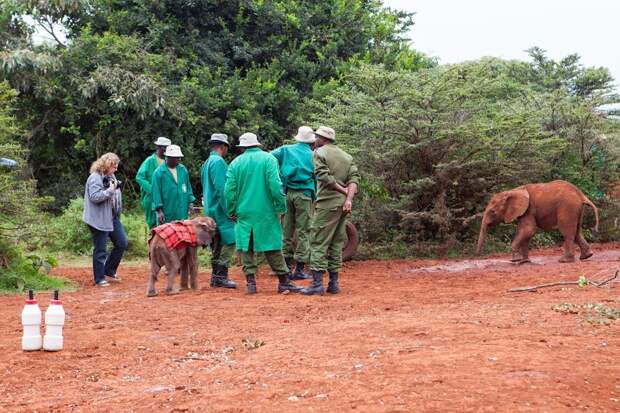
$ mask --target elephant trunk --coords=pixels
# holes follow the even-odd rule
[[[476,255],[479,255],[482,249],[484,243],[487,230],[489,225],[485,217],[482,222],[480,229],[479,235],[476,248]]]

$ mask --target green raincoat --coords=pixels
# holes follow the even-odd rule
[[[188,214],[189,204],[195,202],[195,198],[191,186],[187,170],[182,164],[176,165],[177,177],[177,182],[165,163],[156,169],[153,175],[152,184],[153,195],[152,208],[153,212],[162,207],[166,223],[177,220],[183,220],[188,218]]]
[[[201,170],[201,178],[203,190],[204,214],[214,219],[221,237],[223,244],[228,245],[235,243],[234,223],[229,217],[226,211],[226,202],[224,196],[224,192],[228,167],[226,161],[217,152],[213,151],[204,163]]]
[[[255,147],[247,149],[244,153],[235,159],[228,168],[225,192],[228,216],[236,215],[237,219],[235,229],[237,250],[248,252],[250,236],[253,235],[253,248],[254,252],[281,250],[282,246],[282,233],[280,221],[278,215],[286,213],[286,199],[282,190],[282,184],[279,174],[277,160],[271,155]]]
[[[150,229],[157,225],[157,219],[155,211],[152,208],[152,175],[159,165],[157,155],[154,153],[143,161],[137,173],[135,178],[140,188],[141,196],[140,204],[145,213],[146,222],[149,228]]]

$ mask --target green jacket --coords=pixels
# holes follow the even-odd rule
[[[312,157],[313,153],[310,145],[305,143],[296,143],[298,144],[285,145],[278,148],[270,153],[278,160],[280,168],[280,172],[284,187],[287,189],[294,189],[302,192],[307,196],[314,200],[316,196],[316,184]]]
[[[173,176],[165,163],[157,168],[153,175],[152,184],[153,195],[152,210],[155,211],[162,206],[165,218],[165,222],[169,222],[177,220],[183,220],[188,218],[188,214],[189,204],[195,202],[196,199],[193,194],[187,170],[182,164],[177,165],[177,181],[175,181]]]
[[[345,195],[329,187],[332,183],[336,182],[345,187],[350,183],[355,183],[359,184],[360,176],[352,157],[334,144],[327,144],[314,151],[313,159],[314,163],[318,189],[316,207],[319,208],[330,208],[342,206],[346,198]]]
[[[150,228],[156,226],[156,214],[152,208],[152,175],[159,165],[157,159],[157,155],[154,153],[143,161],[137,173],[135,178],[140,188],[141,197],[140,204],[145,212],[147,224]]]
[[[277,161],[273,156],[259,148],[249,148],[232,162],[228,169],[225,187],[225,197],[229,216],[236,215],[237,219],[235,230],[237,250],[248,252],[250,236],[253,233],[253,251],[258,252],[280,250],[282,246],[282,233],[280,221],[278,215],[286,213],[286,199],[282,189],[282,184],[279,174]]]
[[[217,152],[213,151],[204,163],[201,169],[201,179],[203,191],[204,214],[213,218],[216,222],[223,244],[228,245],[235,243],[234,223],[229,217],[226,211],[226,202],[224,196],[224,192],[228,167],[226,162]]]

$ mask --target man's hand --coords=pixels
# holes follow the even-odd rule
[[[349,184],[346,189],[346,198],[343,204],[342,209],[343,207],[343,211],[346,215],[352,211],[352,201],[354,197],[357,192],[357,184],[355,183],[349,183]]]
[[[164,223],[165,221],[165,217],[163,211],[160,209],[158,209],[157,212],[157,216],[159,225],[165,224]]]
[[[347,214],[351,212],[352,210],[352,200],[350,200],[347,198],[344,203],[342,207],[344,213]]]

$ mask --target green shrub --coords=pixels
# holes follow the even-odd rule
[[[27,289],[40,290],[45,290],[74,288],[74,284],[60,277],[51,276],[46,273],[57,263],[53,257],[40,257],[36,255],[32,255],[26,256],[23,250],[14,244],[4,240],[0,239],[0,257],[2,257],[2,262],[0,262],[0,291],[5,292],[20,292]]]
[[[40,242],[40,247],[46,248],[53,252],[65,252],[78,255],[91,254],[93,246],[89,230],[82,220],[83,208],[83,198],[78,198],[71,201],[59,216],[50,215],[46,217],[45,235]],[[128,237],[128,249],[124,256],[128,258],[135,257],[140,258],[147,257],[148,252],[147,247],[148,231],[142,211],[126,211],[120,216]]]

